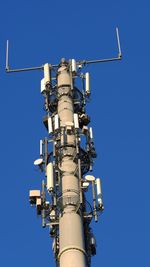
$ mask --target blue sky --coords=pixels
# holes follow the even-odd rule
[[[42,0],[20,1],[16,0],[12,1],[1,0],[0,19],[0,115],[1,129],[0,133],[1,161],[1,195],[0,244],[0,265],[4,267],[11,266],[55,266],[51,250],[51,241],[48,235],[48,229],[44,230],[41,227],[41,220],[36,218],[35,210],[30,208],[28,201],[28,193],[29,189],[40,187],[42,178],[33,166],[33,162],[39,155],[39,140],[47,135],[42,123],[43,111],[43,100],[40,94],[40,81],[43,75],[42,71],[16,74],[6,74],[4,70],[5,66],[5,48],[6,40],[10,39],[10,62],[12,67],[18,67],[38,66],[47,62],[55,64],[63,57],[81,59],[93,59],[117,56],[117,49],[115,31],[115,27],[119,25],[123,58],[122,62],[109,63],[90,66],[86,69],[91,72],[91,84],[92,94],[91,101],[88,107],[88,112],[91,117],[98,157],[95,162],[94,175],[102,177],[105,211],[98,224],[93,224],[98,246],[96,256],[92,260],[92,267],[101,266],[106,267],[149,266],[150,220],[149,210],[150,198],[149,192],[150,184],[150,103],[149,62],[150,56],[149,49],[150,45],[149,28],[150,23],[149,14],[150,5],[148,1],[118,1],[94,1],[85,0],[68,1],[54,1]]]

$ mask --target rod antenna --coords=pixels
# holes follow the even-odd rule
[[[120,42],[119,31],[118,27],[116,27],[117,43],[118,43],[118,50],[119,54],[118,52],[118,57],[122,58],[122,55]]]
[[[9,71],[9,40],[7,40],[6,47],[6,69],[5,67],[6,71]]]

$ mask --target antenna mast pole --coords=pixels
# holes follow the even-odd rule
[[[93,163],[93,159],[97,156],[95,151],[92,126],[89,128],[90,118],[86,113],[86,103],[90,96],[90,76],[88,72],[81,73],[82,67],[89,64],[114,61],[122,59],[118,28],[116,29],[118,46],[118,56],[113,58],[85,61],[87,60],[76,61],[73,59],[67,61],[63,58],[58,65],[52,65],[47,63],[39,67],[16,69],[10,69],[8,58],[9,45],[7,41],[6,56],[6,73],[15,72],[37,70],[44,70],[44,77],[41,81],[41,94],[44,95],[46,116],[44,117],[43,122],[48,132],[48,136],[40,141],[40,158],[34,161],[34,165],[38,166],[41,172],[45,172],[45,177],[42,183],[42,191],[38,190],[30,190],[29,195],[30,204],[36,206],[37,214],[42,216],[42,226],[50,228],[50,237],[54,239],[52,247],[57,267],[91,267],[91,257],[96,255],[96,241],[92,230],[90,224],[93,218],[97,222],[98,216],[104,209],[102,197],[101,183],[101,179],[87,174],[92,171]],[[92,192],[93,204],[89,204],[86,197],[86,191],[92,187]],[[82,88],[78,89],[76,86],[76,79],[81,79]],[[83,149],[82,139],[85,139],[85,146]]]

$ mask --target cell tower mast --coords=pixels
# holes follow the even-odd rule
[[[7,41],[6,64],[6,70],[8,73],[13,72],[36,70],[42,69],[44,72],[44,77],[41,81],[41,93],[44,97],[46,115],[43,120],[45,126],[48,132],[48,136],[40,141],[40,158],[34,161],[34,165],[38,166],[41,172],[45,172],[45,177],[42,182],[42,190],[30,190],[29,195],[30,204],[36,206],[37,212],[42,218],[42,227],[48,226],[50,230],[50,235],[53,239],[53,244],[52,246],[56,262],[56,266],[65,267],[86,267],[91,265],[91,256],[96,255],[96,241],[92,230],[90,224],[93,218],[98,222],[98,214],[102,212],[104,208],[102,199],[101,180],[91,175],[86,175],[92,170],[93,164],[93,159],[96,158],[92,128],[87,126],[90,124],[90,118],[86,113],[86,103],[90,96],[90,77],[88,72],[82,73],[82,68],[88,64],[113,61],[122,59],[118,30],[117,28],[117,35],[119,55],[115,58],[86,61],[76,61],[73,59],[67,61],[63,58],[58,65],[52,65],[47,63],[40,67],[17,69],[10,69],[8,61],[8,43]],[[92,188],[93,204],[91,205],[86,199],[86,192],[90,187]],[[77,79],[81,79],[82,89],[77,89],[76,82]],[[85,146],[83,146],[83,138]]]

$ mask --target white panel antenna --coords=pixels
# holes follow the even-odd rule
[[[88,71],[85,75],[85,91],[87,96],[91,95],[90,94],[90,75]]]
[[[103,204],[102,197],[102,193],[101,182],[100,178],[97,178],[96,181],[97,193],[97,197],[99,206],[102,206]]]
[[[48,164],[46,169],[47,179],[47,189],[50,193],[51,192],[54,190],[54,178],[53,163],[51,162],[49,163]]]
[[[44,79],[45,87],[48,83],[49,85],[51,81],[50,72],[49,64],[47,63],[45,64],[44,65]]]
[[[41,81],[41,94],[44,94],[46,90],[44,77]]]
[[[79,123],[78,114],[74,113],[74,125],[75,129],[79,129]]]
[[[49,134],[53,133],[53,131],[52,118],[50,117],[48,117],[48,132]]]
[[[44,155],[43,154],[43,140],[40,140],[40,156]]]
[[[93,130],[91,126],[89,129],[90,138],[93,140]]]
[[[55,122],[55,130],[58,130],[59,128],[59,118],[57,113],[54,118]]]
[[[72,59],[71,62],[71,69],[73,74],[76,74],[77,72],[77,65],[75,59]]]

